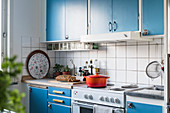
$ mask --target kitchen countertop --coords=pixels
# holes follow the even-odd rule
[[[152,99],[164,100],[164,91],[149,89],[142,89],[142,90],[127,92],[125,92],[125,95],[137,97],[140,97]]]
[[[73,85],[64,83],[65,82],[61,83],[58,83],[48,82],[56,79],[35,79],[37,80],[33,79],[35,80],[25,80],[22,82],[35,85],[48,86],[56,87],[63,88],[72,89],[73,87]]]
[[[146,98],[155,99],[164,100],[164,91],[155,90],[149,89],[140,89],[142,90],[133,91],[129,91],[125,92],[125,95],[137,97],[141,97]],[[50,82],[48,81],[52,81],[56,79],[34,79],[32,80],[25,80],[22,82],[27,83],[33,85],[47,86],[56,87],[63,88],[72,89],[73,87],[73,84],[69,84],[69,82],[67,85],[67,82],[59,83]],[[78,85],[74,85],[74,88],[86,88],[88,87],[84,84],[76,84]],[[96,88],[92,88],[90,89],[94,89]],[[108,88],[103,88],[106,89]]]

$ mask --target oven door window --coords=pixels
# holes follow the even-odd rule
[[[93,109],[88,108],[80,107],[80,113],[93,113]]]

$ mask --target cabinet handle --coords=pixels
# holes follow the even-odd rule
[[[117,29],[117,24],[115,20],[113,23],[113,27],[114,29],[112,30],[116,31]]]
[[[64,92],[62,91],[57,91],[53,90],[53,93],[60,94],[64,94]]]
[[[51,104],[49,104],[48,107],[49,108],[51,109]]]
[[[64,101],[62,100],[53,99],[54,102],[60,103],[64,103]]]
[[[109,25],[109,32],[111,32],[113,28],[112,26],[112,22],[109,22],[108,27]]]
[[[128,108],[132,109],[133,108],[133,104],[132,103],[128,103]]]
[[[69,36],[67,35],[66,34],[65,39],[69,39]]]

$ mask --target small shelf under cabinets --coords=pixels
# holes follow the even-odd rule
[[[98,50],[98,44],[93,43],[89,43],[77,42],[59,42],[53,43],[55,42],[51,43],[47,42],[49,43],[45,43],[47,44],[47,50],[56,51],[87,51]]]

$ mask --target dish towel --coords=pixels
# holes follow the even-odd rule
[[[93,108],[93,113],[113,113],[113,108],[104,106],[96,105],[94,105]]]

